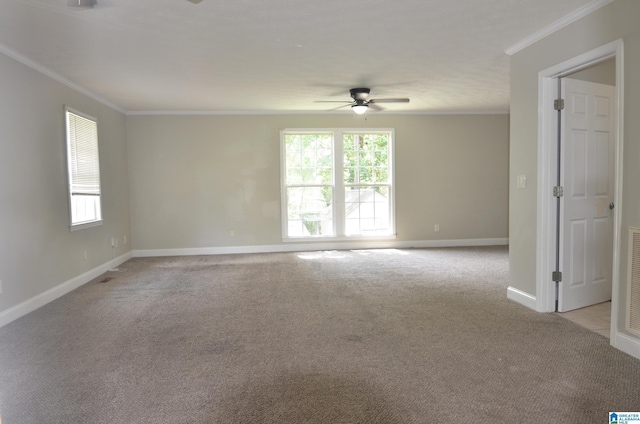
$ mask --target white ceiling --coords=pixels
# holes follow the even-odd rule
[[[509,110],[509,60],[505,50],[578,9],[590,7],[592,0],[225,0],[203,0],[199,5],[183,0],[98,0],[96,8],[83,10],[67,7],[67,0],[0,0],[0,50],[22,59],[127,111],[276,112],[324,111],[337,105],[314,102],[318,100],[349,100],[348,88],[364,86],[372,88],[372,97],[410,97],[411,103],[383,105],[388,112],[505,112]]]

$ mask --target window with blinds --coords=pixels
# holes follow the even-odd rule
[[[66,107],[65,111],[66,119],[68,182],[68,186],[70,210],[70,226],[72,230],[98,225],[102,223],[100,176],[97,128],[97,120]]]

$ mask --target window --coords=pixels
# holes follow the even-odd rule
[[[393,130],[298,130],[290,129],[281,131],[282,173],[283,239],[302,239],[329,237],[338,238],[376,236],[393,236],[395,232],[394,224],[393,169]]]
[[[97,128],[97,120],[66,107],[65,109],[68,177],[68,187],[70,210],[70,225],[72,230],[98,225],[102,223],[101,206],[101,196]]]

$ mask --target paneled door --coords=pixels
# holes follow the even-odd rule
[[[615,87],[606,85],[564,78],[562,82],[562,97],[565,101],[562,117],[562,184],[564,193],[561,202],[561,261],[562,281],[560,285],[558,300],[558,311],[563,312],[611,300],[613,249],[613,225],[615,158]]]

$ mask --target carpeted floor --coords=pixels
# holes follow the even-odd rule
[[[640,411],[640,361],[610,347],[608,340],[556,315],[539,314],[507,299],[508,260],[506,247],[349,251],[133,259],[87,285],[0,329],[0,412],[3,424],[78,423],[297,423],[607,423],[609,411]]]

